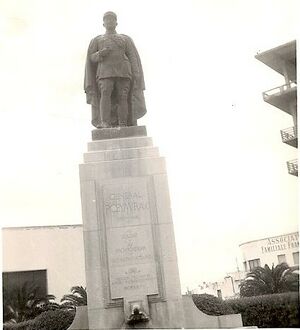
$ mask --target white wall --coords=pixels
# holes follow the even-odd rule
[[[2,229],[3,258],[3,272],[18,271],[23,271],[43,269],[47,269],[48,285],[48,293],[56,296],[59,301],[63,295],[70,292],[70,288],[75,285],[80,285],[85,286],[85,278],[84,255],[82,225],[76,225],[74,226],[33,227],[23,228],[6,228]]]

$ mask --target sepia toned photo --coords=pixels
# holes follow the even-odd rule
[[[296,0],[167,0],[163,1],[123,0],[4,0],[0,2],[1,142],[2,157],[0,173],[1,178],[2,320],[3,330],[200,329],[257,328],[299,328],[299,266],[297,92],[297,60],[300,2]]]

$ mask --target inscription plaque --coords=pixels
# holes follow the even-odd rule
[[[147,189],[147,184],[145,179],[140,178],[141,182],[134,180],[134,178],[132,184],[128,179],[123,183],[105,185],[103,188],[104,206],[105,219],[107,228],[114,227],[132,225],[151,224],[151,219],[150,208]]]
[[[109,279],[112,299],[141,295],[143,296],[158,293],[156,266],[153,243],[150,206],[147,188],[147,182],[144,178],[127,180],[122,183],[103,185],[104,208],[107,244],[107,253],[109,268]]]

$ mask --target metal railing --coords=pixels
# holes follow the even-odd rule
[[[287,128],[283,130],[279,131],[281,132],[282,141],[285,143],[293,140],[297,138],[297,129],[294,125],[293,127]]]
[[[284,92],[288,90],[293,89],[297,87],[297,84],[294,82],[290,82],[290,83],[277,87],[267,91],[263,92],[263,96],[264,100],[269,98],[270,97],[275,95],[279,95]]]
[[[291,174],[297,176],[298,176],[298,160],[296,159],[293,160],[289,161],[288,160],[287,165],[289,174]]]

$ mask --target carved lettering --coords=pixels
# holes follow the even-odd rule
[[[149,206],[147,202],[131,202],[133,201],[126,202],[112,202],[110,201],[105,203],[105,208],[106,212],[110,211],[112,213],[130,213],[141,210],[148,210],[149,208]]]
[[[110,184],[104,187],[104,209],[106,225],[107,246],[111,295],[112,298],[127,297],[130,295],[145,295],[158,293],[156,266],[154,255],[152,232],[150,207],[148,197],[146,180],[135,180],[130,183],[127,179],[126,182],[115,184],[117,185]]]

